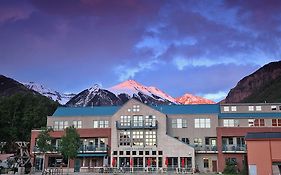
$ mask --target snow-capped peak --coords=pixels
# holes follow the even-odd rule
[[[108,89],[112,92],[118,95],[118,94],[125,93],[131,96],[131,98],[134,94],[138,94],[140,92],[144,94],[152,97],[157,96],[163,99],[164,100],[169,100],[170,102],[177,103],[175,99],[164,92],[155,87],[149,87],[142,85],[134,80],[127,80]]]
[[[176,97],[176,101],[179,103],[184,104],[212,104],[216,103],[212,101],[198,96],[193,95],[191,94],[187,93],[182,96],[177,98]]]
[[[95,85],[91,87],[88,89],[90,93],[94,93],[93,92],[95,93],[99,91],[98,90],[100,89],[100,86],[97,84],[95,84]]]
[[[44,86],[45,85],[38,84],[34,82],[31,82],[27,83],[22,83],[23,85],[29,89],[33,90],[41,94],[42,95],[47,97],[55,101],[57,101],[61,104],[66,104],[75,94],[60,93],[60,92],[53,90]]]

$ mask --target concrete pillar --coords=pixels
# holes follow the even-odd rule
[[[85,167],[85,157],[83,157],[83,159],[82,166]]]
[[[120,168],[120,163],[119,156],[117,156],[117,168]],[[111,164],[111,166],[112,166],[112,165]]]
[[[92,167],[93,167],[92,164],[92,158],[90,158],[89,166]]]
[[[158,155],[156,158],[156,169],[158,169]]]

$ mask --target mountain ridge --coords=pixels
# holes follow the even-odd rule
[[[66,106],[85,106],[116,105],[121,105],[128,101],[129,99],[134,98],[144,103],[153,105],[156,104],[169,104],[167,105],[176,104],[192,104],[205,103],[205,102],[209,104],[214,103],[210,100],[205,99],[201,97],[196,96],[189,94],[189,98],[185,97],[185,101],[177,101],[177,98],[174,98],[158,88],[151,86],[145,86],[134,80],[127,80],[109,88],[104,88],[104,89],[100,87],[95,85],[95,86],[82,91],[71,99],[70,101],[66,103]],[[196,103],[196,100],[199,100],[198,103]]]
[[[234,103],[249,102],[247,103],[253,102],[251,103],[257,102],[261,103],[268,102],[281,102],[281,91],[280,93],[281,85],[281,61],[276,61],[278,62],[272,62],[265,65],[260,68],[251,74],[241,79],[234,88],[231,89],[225,99],[222,103]]]

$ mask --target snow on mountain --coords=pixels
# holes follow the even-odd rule
[[[71,98],[75,96],[75,94],[59,93],[61,92],[56,91],[39,84],[32,82],[28,82],[30,83],[22,83],[23,85],[29,89],[33,90],[55,101],[57,101],[61,104],[66,104]]]
[[[105,106],[116,105],[120,105],[124,103],[121,99],[111,92],[105,89],[101,89],[98,85],[94,85],[94,86],[83,91],[78,94],[71,99],[65,104],[68,106],[73,106],[77,107],[77,106],[81,107],[90,106]]]
[[[133,80],[128,80],[109,88],[105,89],[100,88],[98,85],[94,85],[94,86],[81,92],[75,96],[68,102],[65,104],[68,106],[88,106],[117,105],[121,105],[127,102],[129,99],[134,98],[144,103],[152,105],[159,104],[211,104],[215,102],[199,97],[188,94],[178,99],[172,97],[166,93],[155,87],[149,86],[145,86]]]
[[[176,98],[176,101],[181,104],[212,104],[216,103],[212,101],[198,96],[195,96],[191,94],[185,93],[187,94],[185,94],[181,97]]]
[[[139,83],[133,80],[128,80],[119,84],[108,89],[110,91],[116,94],[116,95],[123,94],[127,94],[133,97],[134,93],[136,96],[140,92],[143,94],[151,97],[156,98],[159,100],[163,100],[163,101],[167,100],[173,103],[177,103],[175,99],[169,95],[155,87],[149,87],[142,85]]]

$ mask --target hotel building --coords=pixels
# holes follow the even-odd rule
[[[47,121],[47,126],[52,127],[54,131],[50,133],[54,139],[52,143],[55,147],[59,147],[59,140],[63,136],[65,128],[72,125],[76,127],[81,139],[81,147],[78,152],[77,158],[70,161],[70,168],[74,171],[91,171],[92,168],[99,167],[115,167],[121,169],[130,167],[134,171],[139,171],[147,170],[156,171],[161,170],[170,171],[183,170],[186,172],[223,172],[227,161],[235,162],[239,171],[242,171],[244,163],[247,165],[247,153],[245,137],[248,133],[281,132],[281,104],[263,103],[252,104],[248,103],[240,104],[209,104],[187,105],[147,105],[133,99],[121,106],[83,107],[59,107],[52,116],[48,116]],[[42,154],[38,149],[36,145],[36,138],[41,130],[32,130],[30,151],[34,156],[34,165],[39,171],[42,167]],[[67,163],[58,152],[53,151],[46,154],[45,167],[50,167],[59,166],[63,162]],[[256,165],[257,173],[260,168]]]

